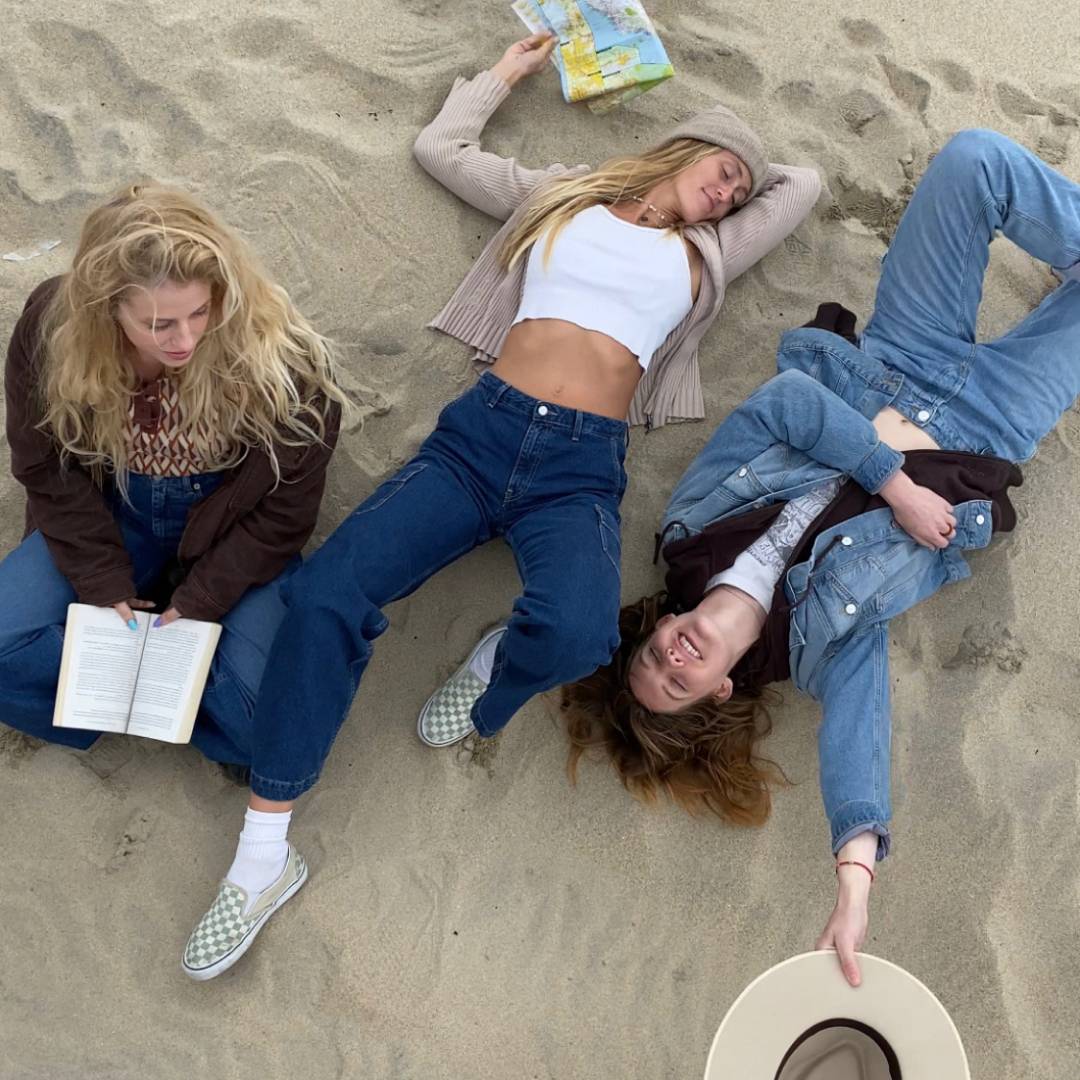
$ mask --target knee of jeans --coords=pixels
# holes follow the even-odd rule
[[[972,128],[963,130],[954,135],[936,156],[935,161],[945,161],[955,165],[973,165],[985,160],[992,153],[1004,147],[1010,147],[1016,145],[1006,136],[991,129]]]
[[[533,621],[527,633],[533,644],[532,661],[536,669],[531,673],[540,681],[553,685],[571,682],[586,676],[610,661],[619,644],[617,607],[612,613],[604,611],[602,605],[582,606],[576,610],[565,608],[552,613],[552,617]]]
[[[55,670],[59,669],[63,645],[63,638],[59,628],[55,626],[46,626],[32,632],[15,634],[0,632],[0,663],[5,669],[4,681],[5,685],[36,675],[43,666]]]

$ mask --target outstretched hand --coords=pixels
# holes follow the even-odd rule
[[[956,519],[953,506],[946,500],[931,490],[915,483],[902,471],[897,471],[881,488],[879,493],[891,507],[896,521],[916,542],[930,549],[941,549],[947,547],[956,534]]]
[[[816,950],[835,949],[843,973],[850,986],[857,987],[861,982],[861,974],[856,955],[865,940],[868,929],[868,899],[848,898],[840,896],[825,928],[815,945]]]
[[[537,33],[518,41],[509,47],[491,71],[512,86],[522,79],[541,70],[548,61],[558,41],[557,37],[551,34]]]

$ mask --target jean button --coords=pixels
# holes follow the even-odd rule
[[[848,536],[844,536],[841,540],[842,545],[846,547],[852,546],[853,542],[852,537]]]
[[[846,604],[844,609],[846,614],[851,615],[855,615],[858,609],[856,604],[852,603]]]
[[[930,418],[930,412],[924,409],[917,412],[917,420],[921,423],[927,422]]]
[[[737,476],[741,478],[746,476],[748,471],[747,467],[743,467],[738,470]]]
[[[539,405],[537,411],[538,415],[542,416],[542,417],[547,415],[549,410],[546,405]]]
[[[985,515],[981,514],[977,514],[975,520],[976,524],[982,526],[985,522]]]
[[[192,484],[193,490],[197,491],[201,490],[201,488],[200,483],[196,482]]]

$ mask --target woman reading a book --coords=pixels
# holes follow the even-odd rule
[[[313,530],[345,397],[335,382],[330,347],[267,276],[243,240],[185,192],[149,184],[130,187],[87,216],[70,272],[43,283],[31,294],[11,338],[6,361],[6,417],[12,472],[28,493],[25,540],[0,563],[0,721],[29,734],[82,749],[95,741],[97,732],[51,726],[67,609],[72,602],[115,608],[117,625],[140,631],[135,612],[161,604],[157,627],[181,618],[220,622],[223,629],[191,740],[212,760],[246,765],[250,761],[252,710],[271,642],[285,610],[279,591]]]
[[[620,519],[628,425],[702,417],[696,346],[718,313],[728,284],[778,244],[810,212],[820,188],[813,169],[770,166],[755,133],[720,106],[689,120],[648,153],[611,160],[597,169],[530,169],[479,148],[482,127],[516,82],[547,64],[554,40],[535,35],[511,47],[493,69],[455,84],[439,115],[418,136],[414,152],[425,169],[463,200],[505,222],[433,325],[477,348],[494,367],[445,410],[417,456],[359,507],[289,584],[289,617],[282,623],[257,706],[250,814],[280,812],[279,831],[259,833],[257,862],[244,839],[216,899],[188,943],[183,966],[195,978],[210,978],[234,963],[272,912],[288,897],[296,855],[285,837],[292,802],[315,783],[386,619],[381,610],[470,549],[499,536],[513,549],[525,585],[508,623],[424,709],[419,735],[430,746],[449,746],[474,731],[493,736],[531,696],[605,664],[618,642]]]
[[[1015,462],[1026,460],[1080,392],[1080,188],[1004,135],[970,130],[953,138],[932,161],[911,200],[884,263],[873,316],[861,338],[854,336],[854,317],[836,305],[823,305],[814,324],[783,336],[777,375],[727,417],[683,476],[664,514],[660,536],[667,565],[666,592],[622,609],[622,641],[612,663],[564,690],[573,768],[588,747],[604,747],[626,787],[649,798],[665,791],[690,809],[707,809],[735,823],[760,823],[768,816],[775,769],[756,749],[769,728],[767,684],[788,678],[821,703],[820,782],[836,864],[838,900],[817,947],[835,947],[850,983],[860,981],[855,953],[865,939],[875,863],[889,853],[890,688],[888,622],[944,585],[970,575],[963,553],[1016,524],[1007,489],[1022,480]],[[993,342],[976,342],[975,325],[990,241],[997,229],[1032,256],[1058,269],[1064,282],[1015,328]]]

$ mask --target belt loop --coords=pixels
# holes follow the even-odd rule
[[[572,433],[572,441],[576,442],[580,441],[584,420],[584,413],[578,409],[574,415],[574,421]]]
[[[488,407],[494,409],[502,397],[509,389],[509,385],[501,380],[497,380],[499,384],[495,389],[491,397],[487,403]],[[497,377],[492,376],[493,379],[497,379]]]

